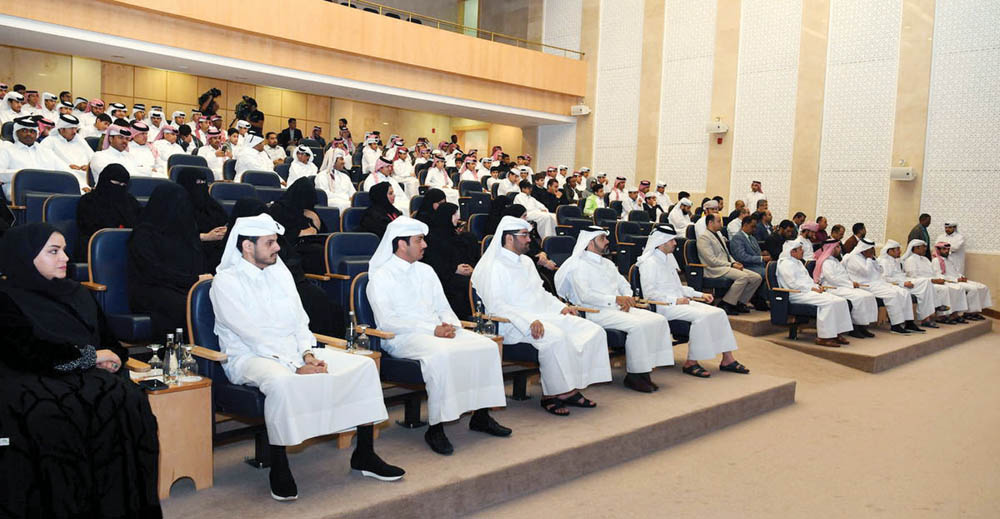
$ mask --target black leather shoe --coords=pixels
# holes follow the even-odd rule
[[[874,338],[875,334],[869,331],[866,327],[862,326],[857,327],[861,333],[864,334],[866,338]]]
[[[916,333],[926,333],[926,331],[918,326],[912,321],[907,321],[904,327],[908,331]]]
[[[431,427],[425,434],[425,440],[434,452],[444,455],[450,455],[454,452],[454,448],[445,434],[442,428],[435,428]]]
[[[737,311],[741,313],[751,313],[752,311],[746,304],[742,303],[738,303],[736,307]]]
[[[726,313],[726,314],[731,316],[734,315],[739,315],[739,312],[736,307],[724,302],[719,303],[719,308],[723,309]]]
[[[891,333],[903,335],[909,335],[911,332],[906,329],[903,325],[893,325],[895,326],[891,326],[890,331]]]
[[[647,372],[648,373],[645,373],[641,374],[642,378],[652,387],[654,391],[658,391],[659,390],[659,386],[651,380],[651,374]]]
[[[287,466],[283,467],[278,467],[272,466],[269,472],[270,489],[272,498],[279,501],[287,501],[296,500],[298,496],[296,484],[290,470]]]
[[[861,339],[868,338],[865,334],[860,331],[856,329],[853,330],[849,332],[848,331],[848,335],[854,338]]]
[[[474,418],[469,421],[469,429],[473,431],[485,433],[497,437],[506,437],[511,435],[512,429],[503,426],[490,416],[489,416],[484,420],[478,420]]]
[[[635,391],[647,393],[652,393],[654,390],[653,386],[649,383],[640,375],[633,373],[627,373],[627,374],[624,380],[624,386]]]
[[[350,463],[352,469],[360,471],[363,476],[370,477],[383,481],[395,481],[401,479],[405,473],[403,469],[384,462],[374,451],[363,454],[356,449],[352,456]]]

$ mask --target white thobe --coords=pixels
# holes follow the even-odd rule
[[[861,287],[882,299],[892,325],[898,325],[914,319],[912,304],[909,292],[904,288],[889,284],[882,279],[882,269],[874,258],[869,259],[860,254],[849,254],[844,261],[846,269],[852,281],[866,286]]]
[[[917,298],[917,304],[916,317],[921,320],[928,318],[936,312],[936,307],[940,304],[937,300],[936,293],[934,286],[929,279],[923,279],[919,278],[911,279],[906,276],[900,260],[887,255],[879,258],[878,263],[882,270],[882,276],[885,281],[905,289]],[[910,288],[905,287],[906,281],[914,285]]]
[[[968,312],[979,312],[992,305],[990,291],[988,287],[984,284],[970,280],[963,282],[956,281],[964,275],[949,257],[940,257],[931,259],[932,267],[936,275],[949,281],[955,282],[966,292]],[[943,259],[945,265],[942,267],[940,259]]]
[[[81,128],[88,126],[93,126],[96,120],[96,115],[92,112],[80,111],[74,108],[71,114],[78,118]]]
[[[394,207],[405,215],[410,215],[409,202],[409,198],[399,184],[392,178],[386,176],[379,172],[375,172],[366,178],[362,185],[362,190],[367,192],[375,185],[382,182],[387,182],[392,185],[394,196]]]
[[[458,153],[458,149],[454,151],[450,152],[445,155],[445,168],[454,168],[457,166],[456,161],[456,157]]]
[[[938,305],[944,305],[949,307],[949,312],[963,312],[968,310],[968,301],[966,291],[959,283],[950,283],[936,284],[932,282],[935,292],[935,300]],[[903,268],[909,279],[925,279],[929,281],[933,279],[943,279],[943,277],[935,273],[930,260],[921,255],[911,254],[903,263]]]
[[[622,201],[624,205],[624,200],[628,197],[626,192],[620,189],[613,188],[608,195],[608,199],[609,203],[616,201]]]
[[[254,148],[244,148],[237,151],[235,169],[236,169],[235,182],[242,182],[242,176],[245,171],[273,171],[273,164],[266,154],[262,151],[258,151]]]
[[[107,165],[114,163],[118,163],[125,167],[131,176],[140,176],[139,165],[134,156],[127,151],[121,151],[109,146],[108,148],[97,152],[92,156],[90,164],[90,172],[96,187],[100,174]]]
[[[465,412],[486,408],[506,406],[506,401],[499,349],[494,341],[484,336],[462,329],[461,323],[450,307],[440,282],[432,268],[423,262],[410,263],[394,255],[382,267],[371,273],[367,293],[378,329],[396,334],[394,338],[382,342],[382,348],[392,356],[419,360],[428,398],[428,420],[431,425],[456,420]],[[446,322],[456,328],[455,338],[443,338],[434,336],[435,327]]]
[[[217,152],[223,151],[221,146],[217,149],[208,144],[201,146],[198,150],[197,155],[205,159],[208,167],[213,171],[215,180],[219,181],[224,179],[224,163],[230,158],[226,155],[218,156]]]
[[[957,231],[949,235],[945,232],[938,235],[934,243],[945,242],[951,244],[949,258],[957,268],[959,272],[965,272],[966,241],[963,235]]]
[[[853,330],[853,326],[849,306],[846,299],[827,292],[821,293],[811,290],[817,286],[800,260],[793,258],[781,258],[778,263],[776,275],[779,287],[799,291],[798,293],[788,293],[789,302],[797,304],[817,305],[817,337],[827,339],[837,338],[839,334]]]
[[[876,298],[873,294],[860,288],[854,288],[854,284],[843,265],[832,256],[823,261],[820,281],[825,286],[833,286],[833,289],[827,289],[828,293],[847,299],[851,302],[851,314],[853,323],[864,326],[877,321],[878,310]]]
[[[69,168],[70,165],[81,166],[88,166],[94,153],[84,139],[77,135],[69,142],[57,131],[41,143],[41,147],[51,152],[60,165],[60,170],[68,172],[76,176],[82,190],[88,187],[87,171]]]
[[[812,242],[804,236],[799,235],[796,241],[801,244],[803,252],[803,256],[802,261],[807,262],[815,259],[815,254]]]
[[[150,138],[149,139],[150,142],[155,142],[160,132],[164,125],[162,121],[159,126],[153,124],[148,116],[144,122],[148,125]]]
[[[290,187],[297,179],[308,177],[315,177],[317,173],[318,169],[312,161],[308,161],[307,163],[303,163],[296,157],[289,166],[289,171],[286,183]]]
[[[626,198],[622,200],[622,206],[623,208],[621,217],[623,220],[627,220],[630,212],[634,210],[642,210],[641,202],[640,204],[638,197],[634,200],[630,197],[626,197]]]
[[[352,167],[352,156],[342,149],[331,146],[325,153],[322,163],[319,169],[322,172],[326,172],[332,170],[334,166],[334,157],[335,151],[339,149],[341,151],[344,162],[344,170],[350,170]],[[268,150],[266,146],[264,150]]]
[[[165,176],[169,177],[169,158],[175,154],[184,154],[185,152],[183,148],[177,143],[171,143],[165,139],[162,139],[154,141],[153,145],[157,151],[157,159],[156,170]]]
[[[566,305],[543,288],[542,282],[531,258],[501,248],[490,272],[490,289],[478,292],[488,313],[509,319],[511,323],[500,323],[499,332],[504,338],[504,344],[529,343],[538,350],[542,389],[546,396],[556,395],[611,380],[610,362],[605,331],[597,324],[576,316],[560,314]],[[541,338],[533,339],[530,328],[532,323],[537,320],[543,325],[544,333]]]
[[[408,160],[398,159],[393,162],[393,173],[392,177],[405,189],[407,196],[411,198],[418,195],[420,183],[414,174],[414,168]]]
[[[443,191],[448,202],[458,205],[459,191],[453,187],[453,183],[446,171],[431,167],[427,171],[424,183],[427,187],[435,188]]]
[[[698,361],[712,359],[719,354],[738,349],[726,312],[718,307],[690,300],[689,304],[676,304],[677,299],[686,298],[702,297],[703,293],[682,284],[677,272],[677,266],[673,258],[669,258],[659,249],[638,264],[643,296],[648,299],[670,303],[670,305],[657,305],[656,312],[670,320],[682,320],[690,323],[688,360]]]
[[[547,208],[543,204],[533,197],[522,192],[515,197],[513,203],[524,206],[526,210],[526,216],[528,220],[536,224],[538,234],[543,239],[549,236],[555,236],[556,215],[549,212]]]
[[[362,152],[362,175],[368,175],[373,173],[375,164],[378,159],[380,154],[378,149],[372,149],[370,146],[366,145]]]
[[[766,199],[766,195],[762,192],[753,192],[751,191],[745,196],[744,201],[748,209],[752,212],[756,211],[757,203],[759,200]]]
[[[668,215],[668,220],[671,225],[673,225],[679,236],[684,236],[686,231],[686,227],[691,224],[690,214],[684,214],[679,203],[673,208]]]
[[[89,137],[101,137],[104,133],[103,131],[98,129],[92,122],[88,124],[84,124],[81,119],[81,124],[80,129],[78,133],[79,136],[85,139]]]
[[[480,177],[478,176],[476,171],[468,169],[463,169],[460,173],[460,181],[479,181]]]
[[[47,150],[41,148],[39,144],[34,144],[29,147],[18,141],[10,145],[0,148],[0,180],[3,184],[3,191],[9,202],[11,184],[14,174],[18,171],[24,169],[57,170],[62,169],[57,158]]]
[[[258,387],[265,394],[264,413],[269,443],[276,445],[296,445],[309,438],[352,429],[358,425],[387,420],[378,371],[371,357],[346,353],[332,348],[312,349],[313,355],[327,364],[328,373],[300,375],[294,371],[304,365],[303,356],[316,342],[308,327],[308,321],[289,271],[280,263],[261,269],[244,260],[238,266],[216,274],[210,292],[215,318],[215,332],[218,336],[221,351],[229,357],[222,367],[232,383]]]
[[[14,119],[31,115],[24,108],[25,105],[22,105],[21,111],[15,112],[9,108],[9,103],[5,103],[2,109],[0,109],[0,125],[8,122],[12,122]]]
[[[734,217],[729,223],[726,228],[728,233],[729,237],[735,236],[735,234],[741,231],[742,225],[742,220],[738,217]]]
[[[343,212],[347,208],[351,207],[351,197],[355,194],[356,190],[349,176],[345,173],[335,170],[317,174],[315,182],[315,187],[324,191],[327,195],[328,207],[336,207]]]
[[[559,287],[559,294],[574,304],[596,309],[600,312],[586,314],[587,319],[607,329],[619,330],[626,332],[626,370],[630,373],[649,373],[654,367],[674,365],[673,348],[668,321],[664,316],[644,309],[632,308],[627,312],[621,310],[616,301],[617,296],[632,296],[631,287],[611,261],[585,250],[572,267],[572,271],[567,277],[568,282]]]
[[[279,145],[272,147],[265,145],[263,150],[273,165],[273,161],[279,159],[284,160],[287,156],[285,150]],[[242,146],[242,138],[238,144]]]
[[[518,185],[513,183],[506,179],[498,181],[497,196],[504,196],[512,192],[516,193],[520,193],[520,189]]]
[[[156,165],[156,155],[151,145],[148,143],[144,145],[140,145],[131,140],[129,143],[129,153],[135,161],[137,166],[136,173],[139,176],[150,177],[154,176],[159,177],[166,178],[166,171],[161,172],[155,169]]]

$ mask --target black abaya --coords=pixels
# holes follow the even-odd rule
[[[200,275],[208,272],[189,195],[181,186],[172,183],[162,185],[155,188],[133,231],[128,247],[129,300],[132,311],[151,315],[153,339],[160,340],[168,333],[186,326],[187,291],[197,282]]]
[[[401,215],[400,210],[399,212],[388,198],[388,191],[391,187],[390,182],[382,182],[374,185],[369,191],[371,204],[363,213],[359,226],[359,231],[376,234],[380,238],[384,236],[386,228],[390,222]]]
[[[177,181],[189,194],[194,210],[194,214],[199,234],[207,233],[218,227],[225,226],[228,220],[228,216],[223,207],[209,194],[207,182],[202,172],[195,169],[187,168],[180,171]],[[201,241],[201,245],[205,258],[205,265],[212,274],[220,262],[225,244],[224,239],[214,241]]]
[[[120,164],[109,164],[102,172],[95,188],[81,197],[77,209],[77,224],[79,231],[79,257],[86,258],[90,237],[99,230],[106,228],[133,228],[138,219],[142,208],[138,201],[128,191],[130,176],[126,168]]]
[[[0,248],[0,267],[8,279],[0,283],[0,436],[10,441],[0,452],[5,482],[0,487],[0,517],[162,517],[157,496],[158,439],[156,422],[144,393],[125,377],[93,367],[93,358],[84,353],[90,349],[111,349],[124,362],[128,354],[110,335],[99,308],[86,289],[68,279],[45,280],[31,263],[55,228],[45,224],[31,224],[8,231]]]
[[[479,244],[471,233],[458,233],[452,223],[453,216],[458,210],[458,206],[450,203],[444,203],[434,212],[431,225],[426,239],[427,247],[424,253],[423,261],[432,267],[440,280],[447,299],[452,309],[460,319],[466,319],[472,316],[469,302],[468,287],[470,276],[458,274],[456,271],[459,264],[467,264],[474,267],[479,257]]]

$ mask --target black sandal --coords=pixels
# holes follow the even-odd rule
[[[738,362],[734,360],[732,363],[725,365],[720,365],[720,371],[724,371],[736,373],[741,374],[749,374],[750,372],[748,368]]]
[[[698,363],[682,368],[683,373],[699,378],[708,378],[712,375]]]
[[[566,405],[584,408],[593,408],[598,405],[594,402],[586,398],[578,391],[564,399],[559,399]]]
[[[559,410],[566,409],[565,401],[554,397],[549,398],[544,398],[539,401],[544,410],[554,415],[562,417],[569,416],[569,411],[562,413],[558,412]]]

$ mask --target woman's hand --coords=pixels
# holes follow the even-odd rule
[[[121,360],[115,353],[107,349],[96,350],[96,367],[107,371],[113,373],[117,372],[121,366]]]
[[[467,264],[459,264],[456,270],[456,274],[467,276],[471,276],[473,272],[473,267]]]
[[[204,242],[215,241],[222,240],[225,236],[227,230],[227,226],[219,226],[206,233],[200,233],[200,240]]]

